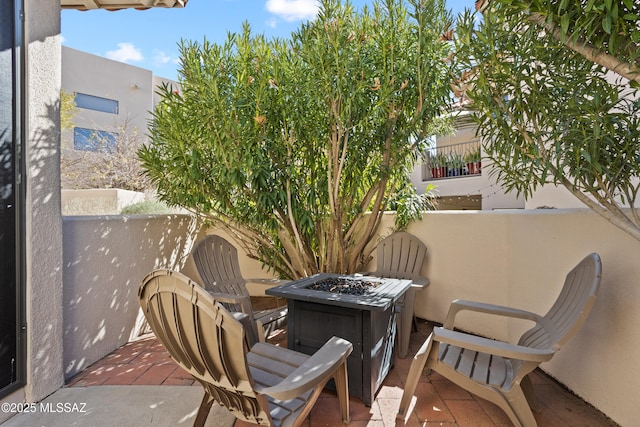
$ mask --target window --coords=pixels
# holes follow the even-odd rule
[[[90,129],[75,127],[74,130],[74,147],[76,150],[100,152],[114,152],[116,149],[116,142],[117,134],[110,132]]]
[[[119,104],[117,100],[109,99],[81,93],[76,93],[75,98],[75,102],[77,107],[87,109],[108,113],[113,114],[118,114],[119,110]]]
[[[0,279],[0,397],[7,395],[24,384],[26,355],[24,305],[24,249],[23,245],[24,227],[23,211],[24,179],[24,164],[19,154],[23,149],[25,137],[23,132],[24,116],[23,55],[20,13],[23,9],[21,0],[0,0]]]

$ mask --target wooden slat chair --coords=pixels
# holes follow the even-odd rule
[[[443,327],[436,327],[413,359],[399,408],[398,419],[407,419],[409,407],[422,371],[432,369],[470,392],[496,404],[505,411],[515,426],[537,426],[531,409],[540,410],[533,392],[532,383],[528,375],[541,363],[547,361],[575,334],[585,321],[595,301],[601,278],[601,262],[598,254],[591,253],[569,272],[559,296],[547,314],[543,316],[523,310],[468,301],[457,300],[452,303]],[[534,321],[536,325],[522,335],[517,345],[475,336],[454,330],[455,316],[464,309],[484,313]]]
[[[248,315],[239,313],[232,315],[205,290],[182,274],[168,270],[156,270],[143,279],[138,294],[143,313],[156,336],[166,348],[175,362],[204,386],[204,396],[199,408],[194,425],[203,426],[214,401],[226,408],[238,419],[265,426],[292,427],[303,423],[326,383],[331,377],[335,380],[343,423],[349,423],[349,403],[346,360],[353,348],[350,342],[334,336],[313,355],[309,356],[281,347],[259,342],[249,347],[242,320],[248,320]]]
[[[205,288],[230,311],[246,313],[255,320],[254,329],[255,334],[262,342],[272,331],[285,327],[287,319],[287,306],[263,310],[253,310],[247,286],[247,281],[243,277],[240,270],[237,249],[228,241],[222,237],[215,235],[208,235],[198,242],[192,252],[192,256],[198,272]],[[283,282],[273,279],[250,279],[249,282],[272,286]]]
[[[396,232],[382,240],[376,248],[376,271],[368,274],[378,277],[383,277],[412,280],[412,287],[405,293],[398,332],[399,344],[399,355],[402,359],[407,356],[411,330],[414,319],[414,305],[416,292],[429,286],[429,279],[421,275],[421,269],[427,255],[427,247],[416,237],[406,232]]]

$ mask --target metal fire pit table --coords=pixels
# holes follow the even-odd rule
[[[308,354],[312,354],[334,335],[351,341],[354,348],[347,362],[350,395],[360,398],[368,407],[372,404],[375,394],[393,365],[394,347],[396,332],[396,316],[404,294],[411,287],[411,280],[320,273],[306,278],[297,280],[266,290],[266,294],[286,298],[288,302],[288,313],[287,328],[289,348]],[[377,286],[371,288],[362,295],[355,295],[324,290],[309,289],[313,285],[330,279],[376,282]]]

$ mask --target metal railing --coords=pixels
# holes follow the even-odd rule
[[[481,175],[481,144],[479,140],[469,142],[429,148],[424,152],[422,167],[422,180],[427,181],[439,179],[457,178],[467,176],[476,176]]]

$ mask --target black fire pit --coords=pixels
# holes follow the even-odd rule
[[[340,276],[338,277],[328,277],[314,282],[307,287],[307,289],[351,295],[372,295],[377,287],[383,282],[377,279],[372,280],[368,278],[360,277],[354,277]]]
[[[411,285],[411,280],[390,279],[360,276],[350,276],[322,273],[266,290],[266,294],[287,298],[288,302],[288,347],[307,354],[313,354],[330,338],[335,335],[351,341],[354,347],[347,363],[350,395],[361,398],[366,405],[371,406],[374,396],[393,364],[393,355],[396,330],[396,305]]]

